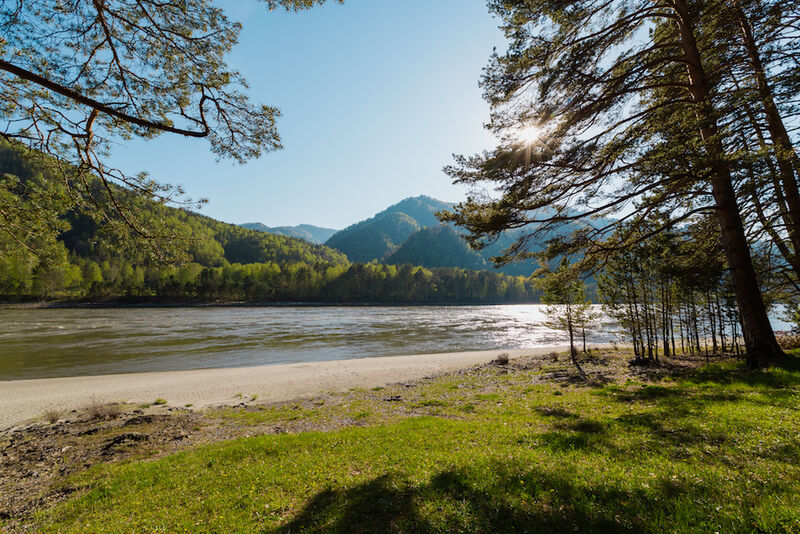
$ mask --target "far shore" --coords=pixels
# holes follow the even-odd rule
[[[511,358],[568,350],[567,346],[396,356],[261,366],[58,378],[0,381],[0,430],[33,422],[42,418],[47,410],[58,410],[67,413],[97,402],[117,402],[135,405],[152,403],[159,398],[167,401],[168,406],[202,408],[251,402],[277,402],[291,400],[325,392],[343,392],[353,388],[367,388],[408,381],[489,362],[506,353]]]

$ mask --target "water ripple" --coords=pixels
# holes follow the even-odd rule
[[[543,307],[538,305],[497,306],[203,308],[48,309],[40,310],[0,310],[0,380],[272,364],[453,351],[552,346],[567,343],[566,335],[543,326]],[[593,343],[609,341],[613,335],[611,324],[593,330],[588,340]]]

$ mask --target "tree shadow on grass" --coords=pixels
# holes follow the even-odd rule
[[[610,453],[620,452],[609,442],[609,428],[605,423],[592,419],[580,418],[561,420],[555,425],[556,429],[542,433],[535,433],[531,435],[531,439],[527,440],[538,445],[543,445],[555,452],[560,452],[582,450],[603,450]]]
[[[663,450],[665,445],[672,449],[678,450],[686,446],[707,445],[718,447],[723,447],[732,437],[721,432],[705,429],[697,424],[687,421],[682,421],[675,425],[675,417],[669,417],[667,413],[635,413],[633,414],[623,414],[614,421],[621,427],[621,431],[631,431],[642,430],[660,442],[659,448]]]
[[[547,417],[570,419],[578,418],[578,414],[571,411],[565,409],[559,406],[540,406],[535,408],[535,411],[541,415]]]
[[[643,533],[659,531],[670,526],[668,517],[675,511],[670,499],[689,501],[708,494],[710,488],[698,484],[665,479],[652,480],[651,489],[623,489],[607,484],[587,486],[576,482],[568,473],[556,474],[528,466],[498,463],[488,471],[491,475],[487,481],[486,471],[446,470],[434,475],[429,482],[417,485],[397,476],[383,475],[356,486],[342,489],[326,489],[313,496],[289,523],[267,533],[324,532],[371,533],[386,532],[429,534],[457,532],[500,533],[603,532]],[[699,518],[706,519],[709,515],[695,510]]]
[[[681,385],[675,386],[675,390],[684,390],[683,395],[693,404],[699,407],[706,403],[745,401],[763,405],[797,407],[797,396],[800,391],[800,372],[777,367],[767,370],[751,371],[741,367],[732,369],[725,366],[709,366],[704,368],[695,369],[680,376]]]
[[[766,370],[751,371],[747,369],[742,365],[732,369],[727,366],[713,365],[691,370],[680,375],[681,379],[691,383],[709,383],[723,385],[729,385],[740,384],[755,387],[765,387],[779,389],[800,386],[800,358],[792,358],[792,362]]]
[[[723,402],[739,402],[745,400],[752,403],[770,405],[796,405],[796,398],[800,388],[800,374],[779,369],[764,371],[752,371],[719,366],[704,367],[679,374],[677,383],[672,385],[648,385],[635,389],[626,389],[616,386],[612,386],[599,390],[598,394],[623,403],[634,403],[655,404],[664,409],[668,409],[672,415],[682,416],[691,414],[703,409],[708,405]]]

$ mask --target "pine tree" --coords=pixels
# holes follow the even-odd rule
[[[124,225],[141,237],[156,237],[161,230],[143,222],[133,196],[122,194],[121,188],[158,201],[193,203],[183,198],[182,189],[157,182],[145,174],[134,175],[111,167],[105,162],[112,142],[139,137],[148,139],[164,133],[207,140],[214,155],[242,162],[282,147],[276,127],[277,108],[251,102],[245,78],[227,64],[227,56],[237,42],[242,25],[229,19],[213,0],[173,0],[155,1],[97,0],[75,1],[49,0],[7,0],[0,5],[0,85],[1,138],[50,156],[51,174],[66,182],[70,193],[66,201],[101,218]],[[264,0],[268,8],[306,9],[326,0]],[[22,240],[38,227],[18,227],[0,211],[0,229]],[[0,188],[13,192],[18,184],[1,180]]]
[[[727,108],[721,94],[727,87],[719,63],[730,33],[721,29],[720,19],[732,13],[725,1],[700,2],[691,0],[598,2],[589,0],[568,3],[553,1],[493,0],[489,7],[503,22],[502,28],[511,41],[507,54],[494,56],[483,78],[484,93],[494,108],[490,128],[502,138],[497,148],[479,156],[457,158],[455,165],[445,170],[458,182],[474,186],[476,191],[447,218],[467,228],[478,246],[497,237],[500,231],[538,223],[536,233],[523,234],[500,260],[507,261],[527,254],[527,243],[536,235],[599,215],[617,216],[585,227],[551,248],[551,254],[583,251],[588,262],[607,252],[601,240],[618,221],[645,222],[652,211],[670,214],[661,226],[650,230],[654,234],[710,211],[715,214],[728,267],[733,279],[751,368],[763,367],[783,356],[769,322],[753,264],[736,187],[739,177],[732,163],[728,130],[721,127]],[[497,199],[486,199],[487,183],[501,194]],[[538,129],[541,138],[531,143],[530,129]]]

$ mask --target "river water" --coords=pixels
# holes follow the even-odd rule
[[[544,307],[539,305],[500,305],[492,306],[338,307],[249,307],[0,309],[0,380],[258,365],[457,351],[552,346],[566,344],[566,335],[544,327]],[[609,325],[588,332],[587,338],[591,343],[608,342],[613,336]]]

